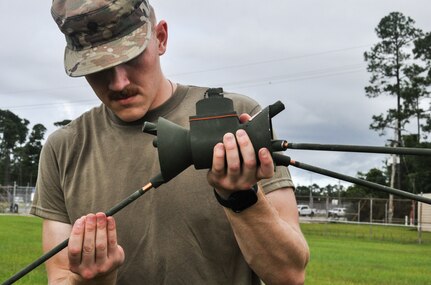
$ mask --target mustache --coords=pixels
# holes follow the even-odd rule
[[[133,84],[130,84],[126,86],[125,87],[123,90],[119,91],[109,91],[108,94],[108,98],[112,100],[118,100],[123,99],[137,95],[139,92],[139,88],[138,86]]]

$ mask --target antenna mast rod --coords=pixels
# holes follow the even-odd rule
[[[68,238],[30,264],[11,277],[7,280],[2,283],[2,285],[9,285],[14,283],[46,261],[56,254],[68,246],[69,238]],[[118,212],[141,196],[146,193],[151,189],[159,187],[160,185],[164,183],[162,176],[160,174],[150,179],[149,183],[144,186],[140,189],[136,191],[119,203],[104,213],[108,216],[111,216]]]
[[[296,161],[287,156],[275,153],[273,155],[274,160],[278,165],[282,165],[286,166],[290,165],[299,168],[327,176],[339,179],[345,181],[364,186],[376,190],[382,191],[403,197],[414,200],[422,202],[431,205],[431,199],[426,197],[420,196],[412,193],[397,189],[375,183],[361,179],[349,176],[328,170]]]
[[[405,155],[431,155],[431,149],[425,148],[418,148],[396,147],[384,147],[372,146],[350,145],[326,144],[298,143],[289,143],[286,141],[284,141],[283,146],[284,150],[289,149],[312,150],[330,151],[351,152],[376,153],[396,154]]]

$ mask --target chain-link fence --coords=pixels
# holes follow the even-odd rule
[[[317,197],[301,196],[296,196],[297,203],[308,205],[313,209],[313,219],[321,219],[335,222],[338,221],[364,223],[375,223],[401,225],[418,226],[419,217],[421,212],[417,201],[406,199],[393,199],[393,207],[391,212],[389,199],[372,198]],[[430,221],[423,220],[422,223],[430,223]]]
[[[27,214],[29,213],[34,193],[34,187],[26,186],[19,186],[16,185],[12,186],[0,186],[0,213],[12,213]]]
[[[431,227],[431,220],[425,219],[421,219],[422,211],[417,201],[406,199],[393,199],[393,211],[390,210],[390,203],[389,199],[373,198],[355,198],[333,197],[320,197],[296,196],[297,204],[308,205],[312,210],[312,218],[316,221],[343,222],[403,225],[415,227]],[[35,190],[33,186],[0,186],[0,213],[11,213],[28,214],[30,210],[31,204]]]

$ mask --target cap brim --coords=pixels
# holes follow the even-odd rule
[[[77,77],[86,75],[106,69],[128,61],[137,56],[145,50],[151,37],[151,26],[148,22],[135,30],[131,33],[119,39],[103,44],[99,46],[79,51],[72,50],[67,47],[66,46],[64,60],[65,70],[68,75],[72,77]]]

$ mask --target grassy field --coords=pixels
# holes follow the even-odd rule
[[[32,217],[18,216],[14,216],[0,215],[0,283],[4,281],[16,273],[42,255],[41,240],[41,219]],[[40,266],[32,272],[25,276],[15,284],[30,284],[34,285],[39,284],[47,284],[44,267]]]
[[[309,243],[311,254],[311,258],[307,271],[306,285],[368,285],[372,284],[387,285],[422,285],[431,284],[431,274],[429,273],[431,261],[431,233],[423,233],[422,238],[423,244],[417,244],[418,233],[414,230],[402,227],[389,227],[362,225],[324,224],[301,224],[302,229]],[[17,216],[0,216],[0,284],[41,255],[40,239],[41,235],[41,220],[37,218]],[[47,283],[43,265],[20,280],[15,284],[30,284],[35,285]]]
[[[422,233],[422,244],[417,243],[418,233],[414,230],[401,227],[366,226],[362,225],[327,224],[301,224],[302,229],[308,241],[311,253],[311,259],[307,271],[306,284],[327,285],[367,285],[371,284],[388,285],[422,285],[431,284],[431,274],[429,273],[431,261],[431,233]]]

